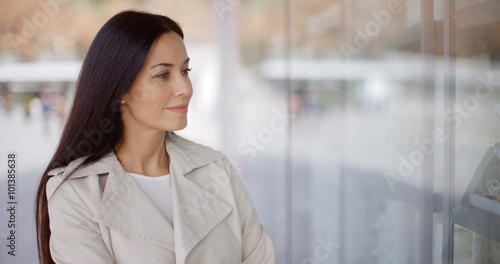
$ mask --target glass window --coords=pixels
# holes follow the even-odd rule
[[[455,0],[455,41],[454,50],[456,55],[455,62],[455,105],[448,116],[455,131],[455,161],[454,165],[455,185],[455,212],[453,263],[500,263],[500,234],[499,221],[500,213],[499,190],[500,174],[499,165],[500,149],[499,136],[500,100],[498,89],[500,85],[499,57],[500,44],[498,40],[500,27],[500,1],[491,1]]]

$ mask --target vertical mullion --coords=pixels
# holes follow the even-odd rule
[[[444,122],[444,129],[446,137],[444,144],[444,166],[443,191],[443,264],[453,264],[454,224],[454,156],[454,152],[455,134],[450,123]],[[444,83],[444,104],[443,106],[445,111],[454,110],[452,106],[455,101],[455,74],[454,70],[455,54],[454,50],[455,46],[455,0],[444,0],[444,53],[445,76]]]
[[[286,213],[285,250],[285,263],[293,263],[293,187],[292,162],[292,118],[290,118],[288,123],[285,146],[285,183],[286,187],[285,194]],[[284,82],[287,96],[286,100],[288,116],[291,117],[292,113],[290,98],[291,98],[291,4],[291,0],[285,0],[284,3],[285,46],[284,57],[284,70],[285,78]]]
[[[434,47],[435,40],[434,27],[434,11],[433,0],[421,0],[421,51],[423,71],[422,80],[423,87],[422,92],[422,135],[426,138],[432,138],[434,123],[434,107],[435,75],[434,56],[435,52]],[[424,160],[421,172],[421,196],[420,203],[421,219],[420,226],[421,230],[420,243],[420,262],[423,264],[428,264],[432,263],[433,257],[433,223],[434,201],[434,155],[432,154]]]
[[[346,140],[345,136],[347,127],[346,123],[348,102],[347,98],[348,92],[347,86],[348,86],[347,80],[343,80],[341,89],[343,98],[340,108],[341,110],[341,118],[340,123],[341,129],[339,130],[338,141],[339,147],[338,151],[340,155],[339,184],[338,198],[339,212],[338,216],[339,222],[339,241],[340,241],[338,250],[339,254],[338,259],[338,263],[346,263],[345,259],[346,243],[346,223],[345,219],[346,213],[345,185],[346,171],[345,167],[346,165],[345,160],[346,154],[345,150]],[[347,30],[349,27],[347,20],[349,16],[348,4],[350,0],[340,0],[341,10],[340,14],[341,18],[341,25],[344,39],[348,39],[348,35]]]

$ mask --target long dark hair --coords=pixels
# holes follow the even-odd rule
[[[124,11],[114,16],[100,29],[90,47],[82,66],[76,86],[74,101],[56,151],[41,178],[36,196],[35,211],[38,252],[40,264],[54,263],[49,248],[50,231],[46,192],[46,185],[49,179],[48,172],[55,168],[66,166],[73,160],[77,158],[87,156],[81,165],[73,171],[90,164],[100,159],[112,150],[122,137],[123,133],[123,125],[118,104],[140,71],[145,61],[151,46],[161,35],[172,31],[184,38],[183,31],[177,23],[168,17],[144,12],[132,11]]]

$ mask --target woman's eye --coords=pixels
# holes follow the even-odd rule
[[[165,72],[161,73],[155,76],[156,77],[161,79],[165,79],[169,77],[169,72]]]
[[[190,73],[188,72],[192,70],[192,68],[188,68],[182,71],[182,73],[186,75],[187,75]]]

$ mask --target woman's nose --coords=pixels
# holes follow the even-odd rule
[[[177,96],[191,96],[192,92],[192,85],[190,80],[188,76],[180,75],[178,75],[177,80],[175,83],[175,92]]]

